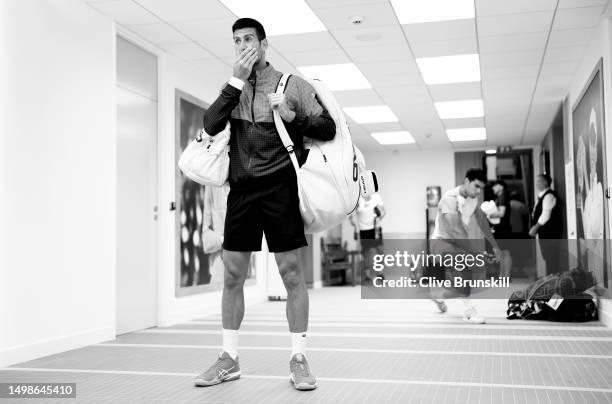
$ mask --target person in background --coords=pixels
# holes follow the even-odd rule
[[[374,277],[374,272],[372,269],[373,255],[377,253],[382,253],[382,245],[383,245],[381,221],[386,213],[382,198],[377,192],[373,194],[360,197],[357,208],[354,214],[349,217],[350,222],[354,228],[355,232],[359,231],[359,237],[363,262],[364,262],[363,281],[367,281]],[[382,277],[382,273],[378,275]]]
[[[482,169],[472,168],[467,171],[463,184],[445,193],[440,200],[431,242],[431,253],[443,255],[469,254],[475,255],[484,253],[485,249],[484,240],[488,241],[493,248],[496,262],[501,260],[501,251],[492,233],[488,220],[480,208],[479,196],[486,183],[486,175]],[[482,324],[487,321],[480,315],[470,298],[471,292],[470,287],[453,291],[463,299],[464,307],[464,321],[474,324]],[[441,313],[446,312],[448,308],[443,298],[432,294],[432,299]],[[458,274],[465,276],[471,276],[471,268]],[[453,268],[443,268],[446,276],[453,272]]]
[[[529,236],[538,238],[538,242],[542,256],[545,262],[545,271],[538,271],[538,275],[546,275],[559,272],[560,245],[558,240],[562,237],[562,215],[558,195],[551,189],[552,179],[548,174],[541,174],[536,177],[536,189],[539,191],[538,196],[532,215],[532,221],[533,225],[529,231]]]

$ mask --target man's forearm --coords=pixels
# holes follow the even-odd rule
[[[210,106],[204,115],[204,129],[207,134],[213,136],[220,132],[224,129],[233,109],[239,104],[240,100],[241,90],[238,89],[229,84],[227,84],[215,101]]]
[[[475,216],[486,240],[489,242],[494,249],[499,249],[497,242],[492,234],[490,226],[484,214],[478,207],[475,212]]]

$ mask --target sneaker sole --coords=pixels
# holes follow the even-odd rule
[[[223,382],[236,380],[240,378],[241,374],[241,372],[240,371],[229,374],[223,378],[212,381],[208,381],[199,379],[196,379],[195,384],[196,386],[201,387],[207,387],[219,384]]]
[[[464,321],[471,324],[486,324],[486,320],[482,319],[484,320],[478,321],[474,321],[470,319],[464,317],[463,320]]]
[[[315,384],[301,383],[296,383],[293,374],[290,374],[290,382],[294,385],[295,389],[302,391],[307,391],[316,389],[318,386],[317,382],[313,383]]]

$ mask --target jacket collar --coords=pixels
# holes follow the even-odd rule
[[[254,70],[255,75],[258,80],[267,78],[272,76],[277,72],[269,62],[266,62],[266,66],[264,69],[257,71],[259,70]]]

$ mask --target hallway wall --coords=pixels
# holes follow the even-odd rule
[[[611,62],[611,44],[612,28],[610,22],[607,18],[603,18],[591,40],[580,64],[573,76],[568,97],[570,113],[568,119],[571,131],[572,123],[571,112],[589,78],[600,58],[603,58],[604,105],[606,112],[604,116],[605,122],[607,167],[608,187],[612,174],[612,141],[610,137],[612,126],[612,117],[609,111],[612,104],[612,83]],[[599,315],[608,326],[612,326],[612,302],[607,299],[603,299]],[[572,179],[566,182],[570,184],[566,190],[566,197],[568,210],[574,208],[575,204],[569,202],[574,200],[574,192],[569,188],[574,182],[574,173],[572,169]],[[568,234],[574,233],[574,239],[576,222],[568,222]],[[570,155],[574,156],[573,142],[569,142]],[[608,220],[608,235],[612,230],[611,220]],[[611,199],[605,199],[603,203],[608,203],[609,211],[611,206]],[[610,6],[605,15],[610,16]],[[608,273],[610,277],[610,267]]]
[[[0,191],[3,201],[1,233],[4,250],[0,255],[0,269],[5,275],[0,287],[0,366],[71,349],[114,337],[115,317],[115,216],[116,174],[115,31],[112,23],[79,0],[22,1],[3,2],[3,64],[7,70],[3,76],[2,106],[9,106],[1,131],[3,139],[0,160],[3,172]]]
[[[380,192],[384,202],[387,214],[382,223],[385,238],[425,238],[426,228],[425,220],[426,198],[426,186],[440,186],[443,194],[455,186],[454,161],[454,149],[444,150],[412,150],[381,152],[366,152],[365,157],[368,169],[376,171],[378,177]]]

